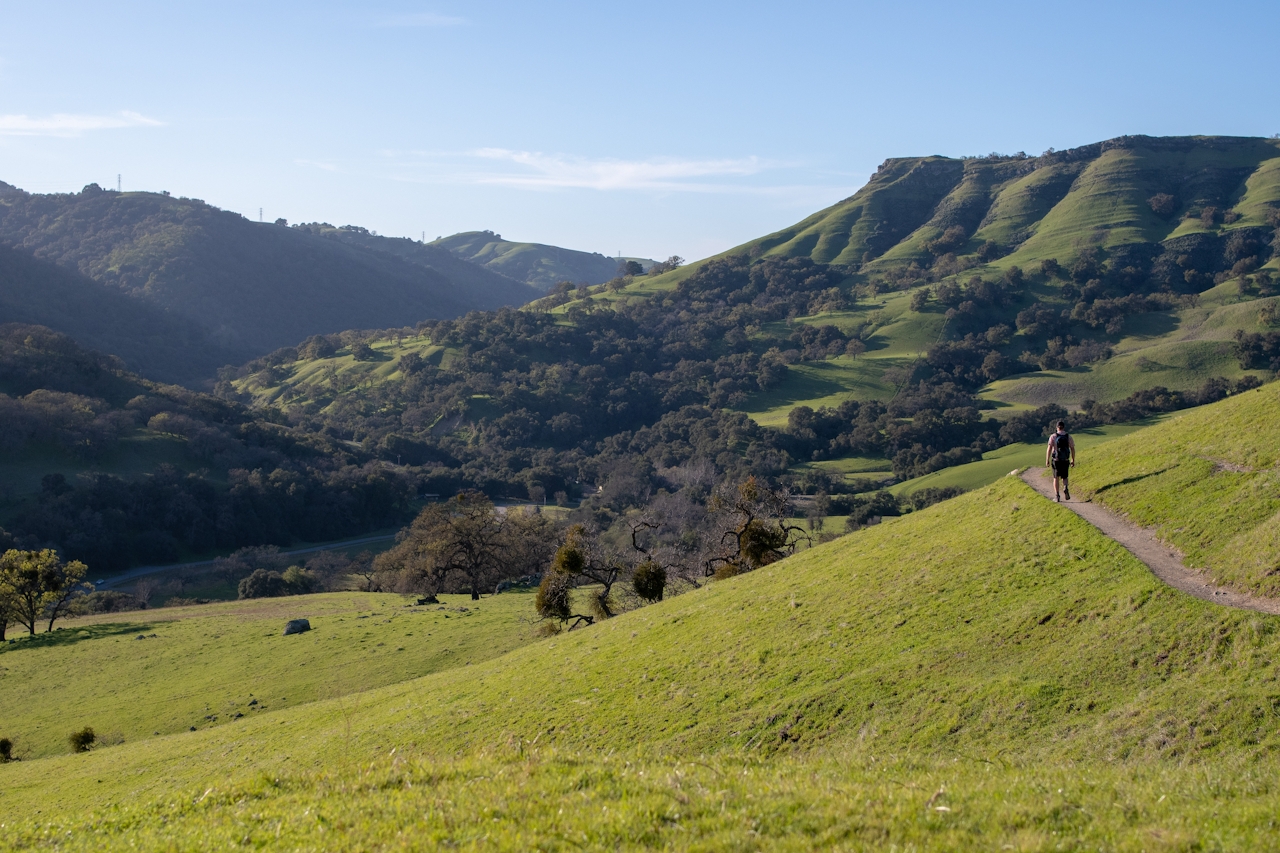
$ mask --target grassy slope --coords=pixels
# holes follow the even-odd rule
[[[1096,364],[1074,369],[1016,375],[988,385],[979,395],[988,399],[1037,406],[1052,402],[1076,404],[1087,398],[1106,402],[1123,398],[1136,391],[1157,386],[1180,390],[1196,389],[1211,377],[1239,378],[1247,373],[1262,376],[1262,371],[1242,371],[1231,347],[1236,329],[1252,332],[1266,331],[1258,319],[1259,309],[1268,301],[1280,301],[1278,297],[1242,300],[1234,282],[1227,282],[1205,293],[1196,307],[1185,308],[1166,314],[1147,314],[1129,318],[1123,334],[1114,344],[1115,357]]]
[[[89,724],[102,737],[134,745],[153,736],[225,725],[235,713],[253,714],[347,695],[504,654],[532,637],[531,629],[518,619],[530,609],[528,594],[509,593],[474,603],[466,596],[443,596],[441,606],[410,607],[401,596],[358,593],[327,594],[103,615],[63,621],[58,630],[29,637],[12,631],[17,641],[0,647],[0,672],[8,689],[0,693],[0,721],[26,757],[35,758],[68,753],[67,734]],[[312,632],[284,638],[283,624],[291,618],[309,618]]]
[[[903,842],[964,850],[976,831],[1024,850],[1078,842],[1121,849],[1247,848],[1266,838],[1277,797],[1276,656],[1280,649],[1280,619],[1216,607],[1166,588],[1122,548],[1011,477],[960,498],[812,550],[769,568],[487,661],[361,694],[356,724],[350,699],[275,710],[207,731],[0,768],[0,803],[20,824],[11,842],[161,846],[162,838],[245,838],[322,846],[331,829],[354,832],[349,849],[395,840],[407,826],[474,846],[486,832],[511,850],[537,832],[551,850],[629,835],[629,844],[691,836],[708,847]],[[1250,429],[1260,412],[1275,413],[1277,385],[1193,414],[1224,435],[1221,455],[1251,466],[1273,458],[1266,434]],[[1141,466],[1141,441],[1120,439],[1098,452],[1115,455],[1105,471]],[[1249,503],[1249,482],[1231,479],[1219,499]],[[96,817],[60,817],[86,807],[100,809]],[[41,829],[36,808],[60,816]],[[473,785],[492,799],[467,798]]]
[[[1160,537],[1185,554],[1188,565],[1203,569],[1218,583],[1269,596],[1280,596],[1280,447],[1275,443],[1275,419],[1280,410],[1280,386],[1273,384],[1170,420],[1162,426],[1104,447],[1076,477],[1078,493],[1121,511],[1140,524],[1156,528]]]
[[[903,496],[927,487],[958,487],[969,490],[987,486],[1015,469],[1044,465],[1045,445],[1038,442],[1012,444],[984,454],[982,460],[949,468],[899,483],[889,490]],[[1086,429],[1073,432],[1081,458],[1101,445],[1168,419],[1170,415],[1161,415],[1139,423],[1112,425]],[[1094,464],[1090,457],[1089,464]]]

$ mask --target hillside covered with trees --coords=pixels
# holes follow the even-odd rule
[[[412,486],[405,477],[343,442],[270,421],[240,405],[177,386],[156,384],[125,371],[117,359],[84,350],[68,338],[42,326],[0,325],[0,515],[0,552],[12,546],[30,550],[51,547],[101,573],[134,565],[174,562],[182,555],[249,546],[329,539],[393,525],[407,519]],[[22,490],[19,476],[34,460],[53,466],[33,491]],[[143,471],[126,477],[113,472],[112,462],[128,454],[143,459]],[[64,461],[82,472],[78,477],[60,473]]]
[[[325,226],[291,228],[282,223],[257,223],[199,200],[145,192],[118,193],[90,185],[77,194],[30,194],[0,183],[0,245],[16,248],[93,280],[111,292],[133,298],[184,323],[196,325],[209,340],[208,353],[196,360],[202,365],[227,352],[240,353],[237,362],[316,334],[458,316],[471,310],[523,305],[531,296],[528,286],[424,246],[407,253],[398,241],[343,239],[343,230]],[[67,305],[68,315],[83,316],[95,310],[95,301]],[[23,299],[0,279],[0,292],[9,292],[10,301]],[[163,323],[156,323],[156,336],[171,345]],[[73,335],[78,330],[74,323],[57,329]],[[353,238],[364,230],[349,228]]]

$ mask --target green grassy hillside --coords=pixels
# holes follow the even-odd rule
[[[865,264],[864,274],[931,258],[924,244],[954,226],[962,227],[966,240],[956,248],[959,256],[973,254],[984,241],[993,240],[1003,248],[1004,264],[1028,265],[1050,256],[1066,264],[1101,235],[1103,247],[1155,242],[1208,229],[1181,215],[1211,206],[1234,209],[1242,218],[1222,226],[1228,229],[1265,225],[1266,211],[1280,203],[1280,144],[1273,140],[1231,137],[1153,137],[1131,136],[1036,157],[993,156],[960,160],[938,157],[888,159],[859,193],[788,228],[737,247],[724,254],[807,256],[820,263]],[[1178,208],[1162,220],[1146,203],[1156,193],[1172,194]]]
[[[1184,554],[1188,565],[1202,569],[1216,583],[1260,595],[1280,598],[1280,448],[1274,440],[1280,403],[1273,385],[1206,408],[1194,411],[1100,449],[1075,479],[1079,495],[1116,509],[1141,525],[1155,528],[1160,537]]]
[[[560,281],[596,285],[617,277],[619,261],[636,260],[647,270],[654,260],[628,257],[618,258],[542,244],[503,240],[501,236],[488,231],[459,233],[433,241],[429,246],[443,248],[459,258],[534,287],[538,292],[546,292]]]
[[[0,720],[25,759],[68,753],[67,734],[89,724],[106,743],[134,744],[161,735],[226,725],[246,715],[342,697],[456,666],[465,666],[506,653],[534,637],[530,626],[520,619],[531,609],[529,594],[509,593],[474,603],[464,596],[442,596],[440,605],[412,606],[412,601],[394,594],[332,593],[91,616],[65,620],[51,633],[9,635],[16,641],[0,647],[0,671],[9,687],[0,696]],[[307,617],[312,632],[286,637],[281,634],[286,621]]]
[[[11,847],[144,848],[225,841],[262,846],[362,849],[429,843],[476,848],[674,845],[687,849],[917,846],[929,849],[1258,849],[1274,840],[1271,818],[1279,802],[1274,659],[1280,651],[1280,619],[1215,606],[1166,588],[1127,552],[1068,511],[1009,476],[983,489],[734,579],[479,663],[361,694],[357,716],[350,698],[266,711],[214,729],[0,767],[0,791]],[[1275,454],[1254,424],[1280,410],[1280,386],[1270,385],[1149,431],[1217,425],[1216,457],[1233,465],[1266,466]],[[1105,476],[1122,480],[1146,472],[1144,432],[1106,445]],[[1249,480],[1225,478],[1214,487],[1225,505],[1261,507]],[[1202,542],[1228,543],[1239,530],[1205,527]],[[1197,505],[1168,501],[1167,511],[1186,522]]]

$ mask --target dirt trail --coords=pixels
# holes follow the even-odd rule
[[[1168,585],[1195,597],[1224,606],[1280,615],[1280,600],[1259,597],[1226,589],[1210,584],[1200,572],[1186,567],[1178,554],[1156,538],[1153,532],[1126,520],[1098,503],[1072,501],[1063,501],[1063,506],[1071,510],[1128,550],[1151,570],[1156,577]],[[1047,499],[1053,499],[1053,480],[1047,468],[1033,467],[1025,470],[1021,476],[1024,481]]]

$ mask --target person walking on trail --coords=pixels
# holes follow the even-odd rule
[[[1076,452],[1074,440],[1066,431],[1065,422],[1061,420],[1057,423],[1056,432],[1050,437],[1046,452],[1046,465],[1053,468],[1054,476],[1055,501],[1070,500],[1069,483],[1070,468],[1074,467]],[[1061,480],[1062,488],[1059,492],[1059,480]]]

